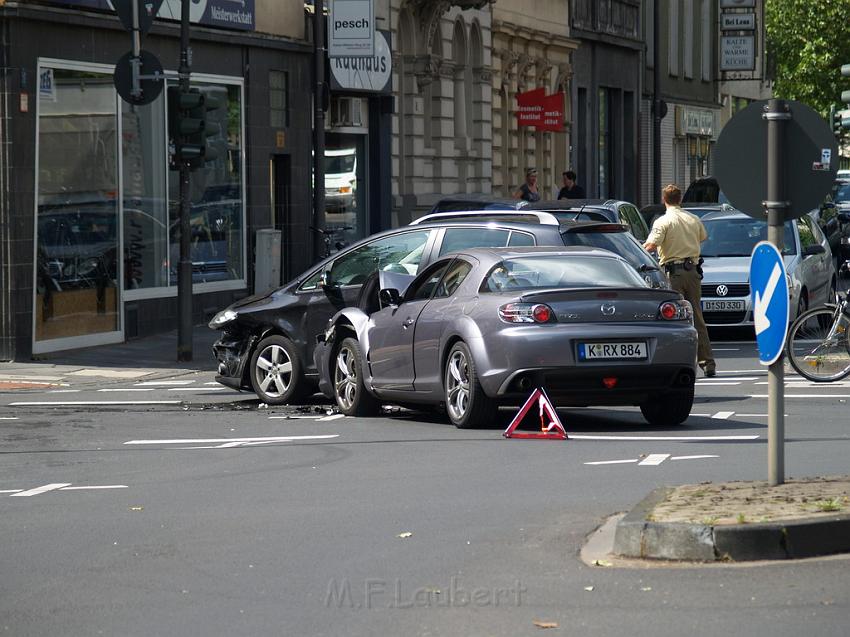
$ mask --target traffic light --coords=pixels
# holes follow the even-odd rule
[[[222,106],[221,101],[194,88],[185,93],[178,87],[168,87],[169,121],[169,136],[174,149],[171,158],[171,169],[177,169],[184,162],[189,164],[190,169],[202,168],[204,163],[216,159],[218,155],[216,151],[208,145],[208,137],[220,134],[219,125],[210,115]]]

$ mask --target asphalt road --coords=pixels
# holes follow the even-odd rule
[[[58,379],[50,388],[0,393],[0,633],[12,635],[538,635],[535,621],[558,623],[552,634],[715,635],[846,635],[850,606],[850,558],[838,557],[777,564],[673,567],[655,565],[634,569],[586,566],[577,555],[586,537],[613,513],[628,510],[658,485],[767,478],[767,380],[750,342],[715,342],[719,375],[699,381],[693,413],[684,426],[667,429],[648,427],[636,408],[560,411],[570,441],[504,440],[500,428],[461,432],[437,415],[395,411],[374,419],[343,418],[321,402],[301,409],[261,409],[255,398],[214,385],[210,371],[155,381],[127,380],[100,386],[91,379]],[[789,374],[786,405],[786,476],[848,474],[850,381],[815,387]]]

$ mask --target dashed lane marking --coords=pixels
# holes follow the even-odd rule
[[[693,460],[702,459],[719,458],[719,455],[699,455],[677,456],[670,456],[670,454],[650,454],[642,459],[640,458],[617,460],[599,461],[585,462],[584,465],[597,466],[623,464],[637,464],[640,466],[659,466],[666,460],[676,461],[681,460]]]
[[[107,388],[96,390],[99,392],[149,392],[154,391],[155,388],[138,388],[135,387],[131,388]]]
[[[712,419],[719,419],[726,420],[736,413],[733,411],[720,411],[711,416]]]
[[[72,483],[52,483],[13,494],[9,497],[29,497],[41,494],[50,491],[60,489],[63,487],[70,486]]]
[[[194,380],[164,380],[160,381],[147,381],[136,383],[135,386],[142,387],[171,386],[180,385],[188,385],[194,383]]]
[[[169,388],[168,391],[173,392],[191,392],[195,391],[197,392],[204,391],[202,392],[213,391],[221,391],[227,389],[231,389],[226,387],[221,386],[219,387],[177,387]]]
[[[850,394],[785,394],[784,398],[805,399],[845,399],[850,398]],[[762,399],[766,399],[770,396],[767,394],[757,394],[748,396],[751,398]]]
[[[318,417],[318,421],[330,421],[345,418],[345,414],[334,414],[319,418]]]
[[[0,417],[0,420],[18,420],[18,417]]]
[[[716,382],[697,380],[696,383],[697,386],[737,386],[741,384],[740,382],[727,382],[719,381],[721,382]]]

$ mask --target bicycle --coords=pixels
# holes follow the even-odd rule
[[[839,304],[830,304],[804,312],[793,323],[789,331],[786,347],[789,363],[800,375],[813,382],[831,382],[840,380],[850,375],[850,304],[849,289],[842,299],[839,294]]]
[[[324,229],[320,229],[310,225],[311,230],[321,235],[322,235],[324,244],[324,254],[320,256],[322,259],[330,257],[333,253],[342,249],[346,244],[341,241],[337,241],[333,244],[333,240],[338,233],[353,230],[353,227],[349,226],[340,226]]]

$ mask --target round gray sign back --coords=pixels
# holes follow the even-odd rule
[[[791,202],[785,219],[795,219],[820,206],[834,182],[838,166],[838,150],[836,141],[830,127],[820,115],[810,107],[800,102],[787,100],[792,119],[780,122],[784,129],[784,160],[781,168],[785,190],[784,200]],[[733,117],[722,130],[714,150],[715,173],[721,189],[733,206],[750,216],[759,219],[766,219],[762,202],[767,200],[767,121],[763,117],[768,101],[762,100],[753,103]]]
[[[124,101],[136,105],[145,105],[154,101],[162,93],[164,82],[164,75],[162,80],[146,79],[140,80],[141,95],[136,96],[132,95],[132,73],[131,64],[132,52],[128,52],[120,58],[116,65],[113,76],[113,80],[116,90]],[[140,50],[140,57],[141,61],[140,74],[148,76],[157,74],[163,75],[163,68],[157,57],[145,50]]]

